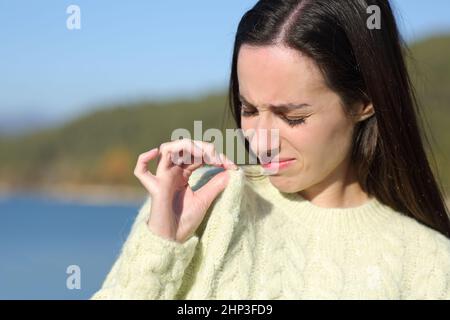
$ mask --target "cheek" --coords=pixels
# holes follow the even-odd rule
[[[351,125],[344,119],[329,119],[329,121],[324,121],[323,124],[319,125],[310,132],[311,133],[308,137],[308,146],[313,163],[317,164],[327,171],[331,168],[333,168],[343,161],[350,151],[351,145]]]
[[[297,153],[304,169],[321,170],[334,165],[341,161],[349,151],[351,144],[351,128],[345,120],[338,120],[330,118],[314,122],[295,130],[285,133],[285,136]]]
[[[247,138],[247,140],[249,140],[249,136],[248,135],[253,133],[256,127],[256,125],[253,119],[254,118],[242,117],[241,118],[241,130],[244,132],[242,132]]]
[[[257,121],[258,116],[245,117],[241,116],[240,118],[241,122],[241,126],[242,130],[246,131],[247,130],[255,130],[257,126],[258,122]]]
[[[248,118],[244,117],[240,117],[241,121],[241,126],[242,130],[247,130],[252,128],[251,120]]]

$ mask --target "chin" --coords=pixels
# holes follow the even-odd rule
[[[288,178],[281,176],[269,176],[269,179],[272,185],[280,191],[286,193],[295,193],[301,190],[298,185],[294,185],[294,184],[289,182],[289,178]]]

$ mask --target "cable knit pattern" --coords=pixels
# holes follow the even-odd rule
[[[142,206],[121,252],[99,291],[94,294],[91,299],[446,299],[450,300],[450,240],[438,232],[399,212],[395,211],[373,198],[361,206],[353,208],[320,208],[297,194],[282,193],[271,184],[268,177],[263,175],[260,165],[252,165],[236,171],[229,171],[230,179],[226,188],[214,201],[196,233],[183,244],[161,238],[151,232],[146,225],[151,203],[150,197]],[[212,176],[224,169],[205,167],[195,171],[188,182],[194,190],[201,188]]]
[[[152,232],[147,226],[146,221],[149,216],[151,201],[149,197],[137,217],[133,225],[129,236],[122,248],[121,253],[104,282],[101,290],[94,294],[93,299],[169,299],[175,295],[180,285],[185,269],[191,260],[199,237],[193,236],[182,244],[160,237]]]

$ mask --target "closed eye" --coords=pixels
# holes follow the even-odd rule
[[[248,107],[244,105],[242,105],[241,110],[241,115],[245,117],[248,117],[256,115],[257,111],[255,108]]]
[[[278,116],[289,125],[292,127],[294,127],[298,125],[303,124],[306,122],[306,117],[298,117],[294,118],[288,117],[281,113],[278,114]],[[244,117],[251,117],[256,116],[258,112],[255,108],[242,105],[241,108],[241,115]]]

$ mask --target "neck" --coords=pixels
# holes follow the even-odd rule
[[[306,226],[311,230],[315,230],[321,234],[330,234],[334,236],[337,234],[346,234],[357,230],[381,232],[391,218],[394,211],[373,197],[360,205],[354,205],[346,207],[332,206],[327,207],[318,205],[304,198],[299,192],[289,193],[282,192],[273,185],[267,175],[263,175],[263,169],[256,165],[245,168],[244,173],[246,183],[250,183],[255,190],[262,196],[261,203],[267,202],[267,208],[271,207],[270,204],[276,209],[281,210],[282,215],[274,215],[282,218],[280,219],[289,218],[294,223]]]
[[[299,192],[299,195],[313,204],[319,207],[326,208],[351,208],[360,206],[367,202],[371,198],[362,188],[356,177],[354,167],[349,165],[348,161],[343,163],[327,177],[319,183]]]

